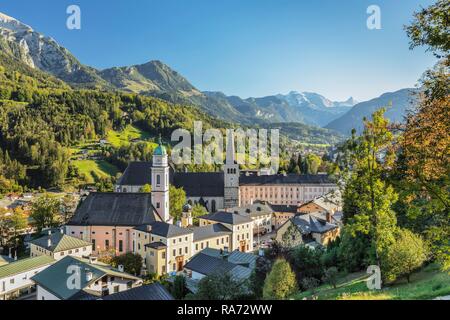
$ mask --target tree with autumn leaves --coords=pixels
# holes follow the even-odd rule
[[[346,224],[342,234],[370,244],[367,254],[361,256],[372,257],[372,262],[379,264],[387,279],[392,280],[401,275],[407,276],[427,259],[437,260],[446,271],[450,269],[450,139],[449,68],[450,64],[449,53],[450,44],[449,27],[450,1],[437,1],[435,4],[415,14],[413,23],[406,28],[411,40],[411,47],[424,46],[440,59],[434,68],[425,72],[420,82],[418,105],[408,113],[403,124],[397,125],[390,125],[383,115],[384,109],[375,112],[372,121],[365,120],[365,130],[359,138],[354,135],[346,144],[345,169],[342,176],[345,183],[344,200],[344,220]],[[407,245],[412,238],[416,247],[412,251]],[[427,249],[431,248],[431,256]]]

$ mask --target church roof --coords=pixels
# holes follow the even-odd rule
[[[175,172],[173,178],[173,184],[178,188],[182,187],[186,193],[187,197],[224,197],[224,176],[223,172],[208,172],[204,173],[184,172]]]
[[[166,149],[162,143],[161,137],[159,137],[159,140],[158,145],[155,149],[153,153],[153,155],[164,156],[162,155],[167,155],[167,153]]]
[[[151,172],[152,162],[130,162],[123,174],[119,179],[117,183],[118,185],[141,186],[148,184],[152,185],[151,184]]]
[[[223,211],[219,211],[219,212],[209,214],[201,216],[198,218],[227,224],[235,225],[252,222],[252,219],[241,215]]]
[[[240,185],[264,185],[287,184],[334,184],[334,182],[330,180],[329,176],[325,174],[303,174],[305,175],[294,174],[282,175],[284,174],[272,175],[249,175],[241,174],[239,181]]]
[[[87,198],[80,204],[71,220],[66,225],[74,225],[83,226],[87,225],[106,226],[138,226],[156,221],[161,219],[157,214],[152,204],[150,193],[99,193],[95,192],[89,194]]]

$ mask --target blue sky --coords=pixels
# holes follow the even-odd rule
[[[200,90],[221,91],[229,95],[237,95],[244,97],[286,93],[292,90],[318,92],[333,100],[346,100],[350,95],[361,101],[375,97],[384,92],[414,86],[423,71],[433,65],[435,61],[431,54],[421,49],[410,51],[403,25],[411,21],[413,11],[430,4],[432,0],[316,0],[312,1],[288,0],[72,0],[41,0],[37,1],[19,0],[0,0],[0,11],[14,17],[31,26],[36,30],[52,37],[68,49],[83,63],[99,68],[143,63],[155,59],[161,60],[183,75]],[[82,30],[68,30],[66,26],[66,7],[71,4],[79,5],[82,13]],[[382,30],[369,30],[366,26],[367,15],[366,10],[372,3],[381,7]]]

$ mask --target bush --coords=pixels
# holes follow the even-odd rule
[[[334,289],[336,289],[337,282],[338,276],[338,269],[335,267],[331,267],[327,269],[324,271],[323,281],[333,286]]]
[[[424,242],[421,237],[406,229],[400,229],[397,234],[396,242],[388,248],[386,256],[384,260],[384,276],[387,281],[394,281],[399,277],[404,276],[407,280],[409,284],[410,281],[410,275],[417,269],[421,267],[427,258],[428,250]]]
[[[263,299],[285,299],[297,291],[297,284],[295,275],[287,261],[283,259],[278,259],[274,264],[271,271],[266,278],[263,290]]]

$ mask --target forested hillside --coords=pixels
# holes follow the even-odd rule
[[[125,93],[116,93],[88,90],[73,90],[63,82],[40,71],[31,68],[4,53],[0,54],[0,190],[19,188],[19,185],[33,187],[45,187],[60,186],[64,183],[69,167],[69,146],[93,139],[104,137],[110,129],[121,130],[131,122],[151,134],[167,136],[175,129],[182,127],[191,130],[194,120],[203,121],[205,127],[211,124],[220,128],[220,123],[193,107],[174,105],[155,98]]]

